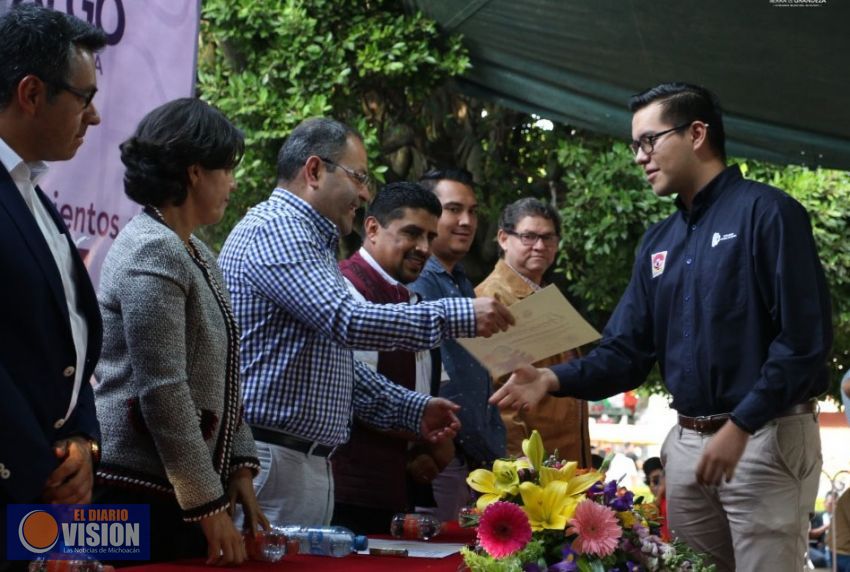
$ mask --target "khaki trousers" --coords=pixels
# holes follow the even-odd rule
[[[810,514],[814,508],[822,462],[819,428],[815,416],[810,413],[779,418],[769,423],[750,438],[731,482],[714,487],[696,484],[695,471],[705,446],[712,437],[676,426],[669,433],[662,448],[661,458],[664,465],[670,530],[672,535],[686,542],[693,548],[712,556],[718,571],[798,572],[804,568]]]
[[[254,481],[254,487],[259,505],[271,524],[281,525],[294,524],[313,526],[322,526],[329,525],[333,514],[334,492],[332,471],[329,459],[315,455],[309,455],[284,447],[255,440],[261,469]],[[237,505],[234,517],[237,526],[241,528],[244,516],[241,510],[241,505]]]

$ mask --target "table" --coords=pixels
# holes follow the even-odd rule
[[[392,572],[400,570],[419,572],[456,572],[462,564],[462,557],[458,553],[441,559],[423,558],[407,558],[384,556],[372,556],[355,554],[344,558],[338,558],[303,555],[286,556],[279,563],[267,563],[250,561],[235,569],[245,572],[300,572],[304,571],[315,572],[341,571],[350,572]],[[142,564],[121,569],[120,571],[145,572],[211,572],[220,568],[205,566],[203,558],[170,563]],[[431,542],[464,543],[472,543],[475,538],[475,529],[462,529],[455,523],[445,523],[442,533]]]

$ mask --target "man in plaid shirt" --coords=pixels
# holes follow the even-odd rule
[[[348,441],[353,415],[377,428],[413,430],[434,441],[453,437],[459,427],[454,402],[413,392],[392,383],[353,358],[352,350],[420,350],[435,347],[445,338],[487,336],[506,329],[514,321],[509,311],[494,299],[447,299],[418,304],[378,305],[356,301],[350,294],[337,266],[336,254],[339,237],[351,232],[356,210],[370,198],[367,158],[361,135],[333,119],[317,118],[302,122],[287,139],[278,156],[278,185],[268,200],[252,208],[227,239],[219,259],[242,331],[241,367],[244,378],[245,421],[252,425],[262,469],[254,484],[261,507],[272,523],[328,524],[333,512],[333,479],[328,457],[335,447]]]

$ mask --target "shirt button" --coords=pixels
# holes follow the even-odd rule
[[[684,299],[686,302],[690,300],[690,296],[689,295],[685,295]]]
[[[686,264],[690,265],[692,262],[692,257],[691,259],[690,257],[686,259]]]
[[[75,371],[75,367],[71,366],[67,366],[63,371],[63,376],[68,377],[70,377],[74,375]]]
[[[688,331],[684,331],[683,334],[685,338],[689,337],[689,333]]]
[[[64,426],[65,422],[65,420],[63,419],[59,419],[53,424],[54,429],[60,429]]]
[[[696,226],[695,224],[691,226],[691,230],[695,231],[697,228],[697,224]]]
[[[6,480],[10,478],[11,476],[11,471],[5,468],[5,467],[1,462],[0,465],[0,479]]]

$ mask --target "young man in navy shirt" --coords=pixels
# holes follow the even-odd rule
[[[503,407],[532,407],[545,392],[596,400],[640,386],[657,360],[680,419],[662,446],[671,534],[711,556],[720,570],[801,570],[805,557],[809,514],[813,509],[822,462],[814,398],[828,388],[827,358],[832,342],[830,299],[806,211],[799,203],[778,189],[743,178],[738,167],[726,165],[723,123],[718,100],[706,89],[685,83],[662,84],[631,98],[633,152],[656,196],[676,196],[677,212],[648,229],[639,248],[630,284],[606,327],[601,344],[585,358],[547,369],[521,368],[491,400]]]

